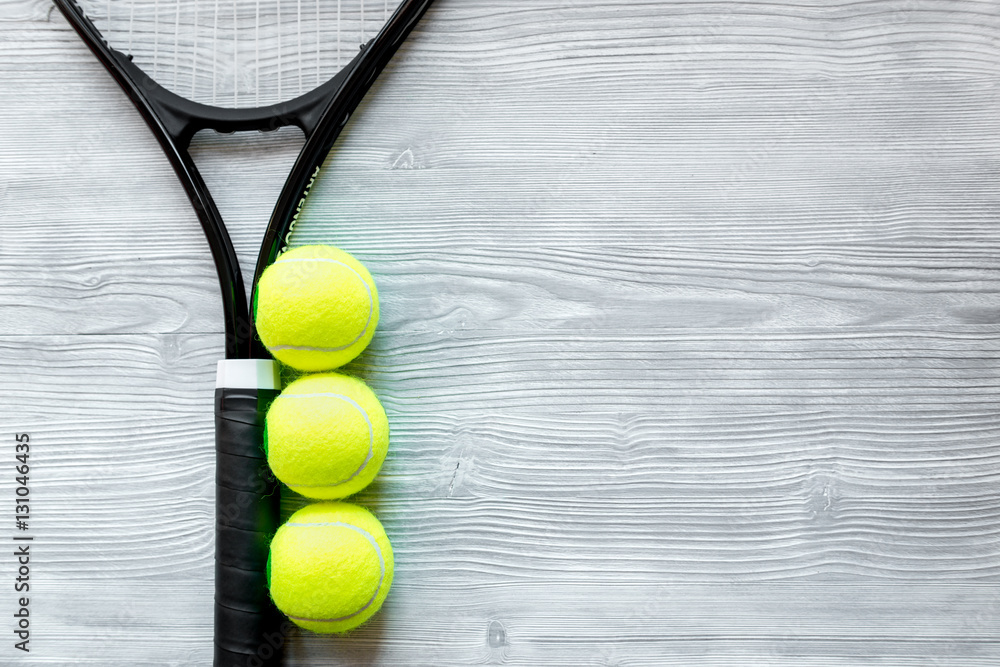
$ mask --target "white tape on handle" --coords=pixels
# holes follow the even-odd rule
[[[275,360],[253,359],[225,359],[218,362],[216,388],[264,389],[271,390],[281,390],[279,366]]]

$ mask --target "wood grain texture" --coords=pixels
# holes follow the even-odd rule
[[[353,119],[311,196],[294,243],[334,242],[362,258],[379,283],[384,317],[370,350],[346,368],[372,384],[391,417],[392,447],[380,477],[356,498],[382,518],[397,552],[397,579],[383,613],[348,638],[291,635],[286,665],[674,665],[688,667],[982,667],[1000,664],[1000,304],[997,167],[1000,163],[1000,5],[990,0],[702,2],[439,0]],[[60,18],[37,0],[0,0],[0,439],[29,431],[33,441],[34,644],[27,657],[0,643],[0,665],[210,665],[214,488],[211,406],[215,361],[223,350],[218,289],[206,243],[169,166],[130,105]],[[245,269],[300,138],[295,130],[272,135],[198,136],[194,151],[229,223]],[[13,562],[0,556],[0,587],[13,576]],[[13,477],[0,472],[0,496],[12,497]],[[14,596],[0,594],[0,613],[13,613]],[[285,514],[304,502],[287,493]]]
[[[382,326],[401,333],[452,330],[534,331],[560,329],[597,331],[631,326],[641,330],[732,329],[762,331],[803,326],[868,327],[873,329],[990,326],[1000,310],[996,300],[1000,277],[988,248],[954,243],[945,248],[883,248],[859,245],[797,250],[718,248],[607,246],[572,248],[485,245],[386,251],[367,247],[354,251],[377,277],[382,296]],[[204,333],[218,329],[219,306],[213,268],[197,257],[152,249],[138,257],[126,253],[76,254],[54,257],[42,264],[32,257],[12,257],[6,266],[18,279],[0,285],[0,298],[8,304],[0,332],[9,336],[84,333]]]

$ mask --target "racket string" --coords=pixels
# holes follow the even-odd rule
[[[395,9],[388,0],[264,0],[233,0],[232,5],[218,0],[79,0],[82,8],[111,46],[132,56],[135,63],[163,86],[197,102],[216,105],[257,106],[276,103],[303,94],[335,74],[356,55],[358,46],[368,42],[381,28]]]
[[[302,7],[301,0],[297,0],[297,37],[298,49],[300,56],[303,52],[302,31]],[[303,90],[303,67],[298,68],[299,84],[299,91]]]
[[[217,99],[218,83],[217,79],[218,59],[212,58],[212,95],[211,102],[213,105],[217,104]],[[218,43],[218,28],[219,6],[218,0],[215,0],[213,19],[212,43]]]
[[[233,11],[233,23],[235,28],[233,34],[233,54],[234,62],[233,71],[237,74],[241,72],[239,58],[239,29],[238,0],[234,0]],[[239,87],[238,82],[233,84],[233,107],[239,107]]]

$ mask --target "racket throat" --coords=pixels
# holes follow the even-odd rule
[[[208,106],[186,99],[161,86],[134,63],[131,57],[107,46],[107,53],[131,79],[131,86],[123,85],[133,102],[143,111],[148,123],[157,125],[178,147],[187,150],[196,133],[206,128],[225,134],[243,131],[273,131],[288,126],[300,127],[307,139],[313,134],[322,117],[331,97],[343,86],[364,56],[371,43],[361,46],[360,51],[346,67],[320,86],[296,98],[269,106],[250,108],[223,108]],[[142,94],[138,95],[133,87],[139,88]]]

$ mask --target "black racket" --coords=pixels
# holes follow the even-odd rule
[[[54,0],[57,7],[132,101],[163,148],[198,215],[213,254],[223,294],[227,358],[219,364],[215,401],[217,468],[215,627],[215,667],[256,667],[278,664],[286,631],[279,613],[271,604],[266,587],[266,564],[270,538],[278,526],[279,493],[261,448],[265,407],[280,389],[275,363],[257,338],[236,253],[219,212],[188,150],[195,133],[206,128],[225,133],[299,126],[306,140],[279,196],[262,241],[252,285],[283,248],[311,186],[336,138],[369,88],[432,0],[405,0],[393,10],[388,0],[284,0],[236,0],[224,6],[215,0]]]

